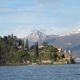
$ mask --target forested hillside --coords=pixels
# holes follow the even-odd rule
[[[63,52],[59,52],[58,48],[52,47],[54,46],[49,45],[45,42],[44,41],[42,45],[40,45],[39,46],[38,41],[34,43],[35,44],[30,47],[29,48],[29,43],[28,38],[25,42],[25,43],[24,45],[24,40],[22,39],[20,39],[15,36],[13,36],[13,33],[12,35],[1,37],[0,38],[0,65],[9,64],[24,64],[39,63],[37,64],[47,63],[51,64],[56,61],[58,61],[56,62],[63,60],[61,59],[65,58],[65,56]],[[66,60],[67,62],[67,59]]]

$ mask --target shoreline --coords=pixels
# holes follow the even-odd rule
[[[6,64],[0,65],[1,66],[15,66],[28,65],[65,65],[76,64],[80,64],[80,63],[76,63],[64,64],[65,63],[61,64],[40,64],[36,63],[33,63],[29,64]]]

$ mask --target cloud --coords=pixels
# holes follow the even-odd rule
[[[12,34],[13,34],[19,38],[23,38],[27,36],[31,33],[31,29],[29,27],[25,26],[26,27],[20,26],[16,26],[12,27],[5,27],[3,29],[3,26],[1,31],[0,29],[0,35],[2,36],[6,36]],[[1,30],[1,26],[0,28]],[[6,28],[6,30],[4,29]]]
[[[43,4],[46,3],[54,3],[59,1],[61,0],[35,0],[38,1],[38,2]]]
[[[0,7],[0,13],[11,12],[14,10],[8,8],[2,7]]]
[[[15,8],[7,7],[0,7],[0,13],[5,14],[11,14],[18,13],[24,10]]]

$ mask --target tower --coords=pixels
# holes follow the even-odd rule
[[[65,53],[68,51],[64,50],[64,54]]]
[[[69,50],[68,53],[71,54],[71,50]]]

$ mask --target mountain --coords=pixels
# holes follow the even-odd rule
[[[74,53],[80,54],[80,32],[75,32],[77,33],[72,33],[68,35],[62,36],[61,36],[55,40],[55,42],[51,43],[57,47],[60,47],[67,50],[70,50]]]
[[[26,37],[25,36],[25,40],[28,39],[29,39],[29,42],[30,46],[34,44],[34,42],[38,41],[40,45],[41,44],[44,42],[46,42],[50,44],[51,45],[56,46],[54,47],[59,47],[67,50],[71,50],[73,53],[80,54],[80,31],[78,32],[72,32],[68,34],[63,36],[51,35],[47,35],[39,31],[35,31],[33,32],[29,35]]]
[[[42,32],[37,30],[38,31],[34,31],[26,37],[25,36],[25,40],[28,39],[29,41],[30,46],[34,44],[34,43],[38,41],[40,45],[41,44],[44,42],[48,42],[49,43],[50,42],[51,43],[56,39],[57,35],[47,35],[43,33]]]
[[[35,31],[33,32],[29,35],[25,38],[27,38],[31,41],[36,42],[37,41],[41,42],[48,36],[43,33],[39,31]]]

